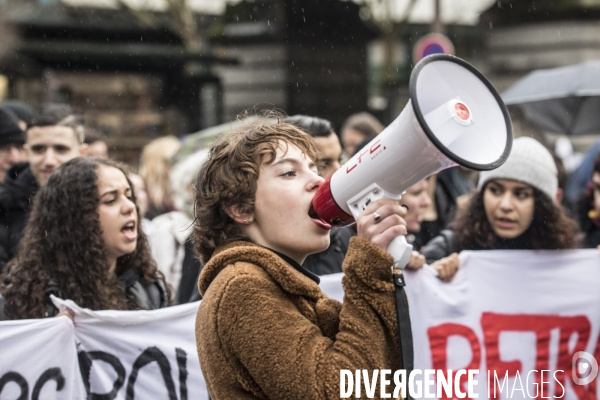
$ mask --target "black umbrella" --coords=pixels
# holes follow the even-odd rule
[[[551,69],[537,70],[530,73],[518,81],[501,95],[506,105],[517,105],[522,111],[526,119],[542,130],[569,135],[579,135],[600,133],[600,61],[589,61],[581,64]]]

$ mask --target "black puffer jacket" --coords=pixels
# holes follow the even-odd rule
[[[28,163],[20,163],[13,166],[6,174],[4,183],[0,185],[0,272],[3,269],[5,264],[16,255],[17,246],[21,238],[24,229],[27,223],[33,199],[39,187],[31,171]]]

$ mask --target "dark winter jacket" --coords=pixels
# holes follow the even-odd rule
[[[125,284],[127,293],[133,295],[142,309],[150,310],[168,307],[168,297],[165,282],[161,279],[157,279],[157,281],[153,283],[144,283],[140,280],[140,276],[131,268],[125,271],[119,276],[119,280]]]
[[[167,292],[165,282],[159,279],[154,283],[147,284],[140,281],[140,277],[134,269],[129,268],[119,276],[119,280],[125,285],[127,293],[135,298],[140,309],[152,310],[166,307],[168,304]],[[53,294],[58,297],[61,297],[57,290],[52,287],[52,280],[46,292],[48,296],[48,300],[47,316],[51,317],[57,314],[58,311],[50,300],[49,295]]]
[[[430,264],[455,252],[457,253],[464,250],[458,246],[455,239],[455,233],[450,230],[443,230],[440,234],[431,240],[423,249],[421,253],[426,259],[426,263]]]
[[[348,249],[350,238],[357,235],[351,227],[345,227],[343,228],[335,228],[330,231],[330,245],[325,251],[308,256],[303,264],[304,268],[318,276],[342,272],[342,265]]]
[[[368,241],[353,237],[343,267],[345,274],[343,281],[345,296],[343,304],[326,296],[320,289],[315,279],[298,264],[294,266],[269,249],[247,242],[236,242],[220,247],[202,270],[199,281],[199,289],[203,297],[196,320],[196,340],[200,363],[212,400],[247,399],[309,399],[314,400],[340,398],[340,369],[359,370],[390,369],[394,371],[401,368],[397,342],[397,323],[391,265],[394,260],[385,252]],[[375,398],[380,398],[377,384]]]
[[[30,211],[33,199],[39,188],[37,183],[31,171],[28,163],[20,163],[13,166],[6,174],[4,183],[0,185],[0,272],[6,263],[16,255],[17,246],[22,236],[23,231],[28,221]]]
[[[455,232],[448,230],[443,230],[440,234],[429,242],[421,252],[425,257],[428,264],[430,264],[453,253],[459,253],[464,250],[531,250],[529,235],[529,230],[518,237],[513,239],[503,239],[496,236],[495,242],[490,246],[484,247],[476,243],[472,243],[467,245],[461,245],[457,239]]]
[[[168,297],[165,282],[160,279],[153,283],[147,284],[142,282],[138,274],[132,269],[127,269],[124,273],[119,276],[119,280],[125,285],[127,293],[135,298],[140,309],[150,310],[167,307],[168,303]],[[50,299],[50,295],[54,295],[57,297],[63,297],[59,292],[57,281],[50,280],[48,287],[46,290],[47,302],[46,311],[44,317],[53,317],[58,313],[58,309],[54,305]],[[0,321],[6,319],[4,312],[5,299],[0,293]]]
[[[594,197],[593,184],[590,182],[585,190],[577,201],[576,204],[576,216],[581,229],[584,235],[583,242],[583,248],[596,248],[600,243],[600,217],[592,218],[589,216],[589,212],[594,209]]]

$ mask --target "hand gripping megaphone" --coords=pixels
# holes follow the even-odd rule
[[[410,78],[410,100],[400,115],[383,131],[339,169],[319,189],[313,199],[312,208],[319,218],[335,227],[352,224],[370,203],[383,197],[399,200],[405,190],[421,180],[444,169],[458,165],[481,171],[497,168],[507,159],[512,146],[512,126],[508,112],[501,98],[490,82],[470,64],[456,57],[438,54],[426,57],[415,66]],[[393,239],[386,251],[394,257],[394,268],[404,268],[410,259],[412,248],[403,235]]]

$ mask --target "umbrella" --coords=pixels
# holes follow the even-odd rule
[[[181,148],[173,159],[173,163],[176,163],[186,158],[199,150],[209,148],[216,139],[221,135],[232,131],[239,128],[248,123],[253,121],[258,117],[252,116],[249,117],[229,122],[201,130],[197,132],[187,135],[183,139]],[[276,119],[271,118],[270,122],[275,123]]]
[[[522,111],[526,119],[542,130],[570,135],[579,135],[600,133],[600,60],[590,61],[580,64],[557,68],[533,71],[518,81],[501,95],[506,105],[517,105]]]

